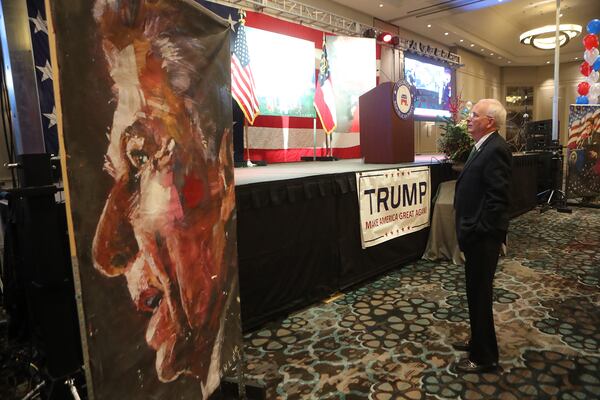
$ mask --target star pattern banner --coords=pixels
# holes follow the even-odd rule
[[[58,154],[58,138],[57,134],[55,105],[53,85],[53,76],[50,58],[46,13],[44,0],[27,0],[32,45],[35,67],[42,126],[46,151],[47,153]]]

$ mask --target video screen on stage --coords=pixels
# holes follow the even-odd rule
[[[255,82],[258,101],[261,115],[278,116],[315,117],[315,110],[313,105],[315,85],[315,48],[313,42],[254,28],[246,27],[246,31],[250,63]]]
[[[417,118],[424,119],[436,119],[450,116],[449,107],[449,101],[452,95],[451,90],[451,69],[443,66],[433,64],[415,59],[416,58],[405,57],[404,67],[405,79],[417,89],[417,93],[414,113]]]
[[[327,36],[326,41],[329,65],[335,100],[337,119],[336,132],[359,132],[360,125],[359,116],[359,97],[376,86],[376,44],[373,38],[363,38],[339,36]]]

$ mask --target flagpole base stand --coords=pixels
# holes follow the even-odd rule
[[[320,156],[316,157],[310,156],[303,156],[302,158],[301,156],[301,161],[336,161],[340,160],[336,157],[330,156]]]
[[[242,168],[260,166],[267,166],[267,162],[263,160],[250,160],[250,162],[246,161],[238,161],[234,162],[234,168]]]

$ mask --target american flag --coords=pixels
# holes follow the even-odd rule
[[[327,55],[325,41],[323,41],[322,52],[318,79],[314,101],[314,105],[324,130],[329,134],[336,128],[337,120],[334,95]]]
[[[567,146],[570,149],[575,149],[580,148],[585,144],[591,140],[594,132],[600,132],[600,106],[593,105],[587,106],[581,106],[571,106],[569,118],[569,136]]]
[[[259,113],[258,101],[255,92],[255,85],[253,75],[251,70],[245,31],[244,26],[244,19],[240,19],[236,37],[233,48],[233,53],[231,59],[232,91],[232,95],[242,110],[248,121],[253,124],[256,117]]]

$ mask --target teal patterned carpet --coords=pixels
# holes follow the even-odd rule
[[[285,320],[269,324],[245,336],[246,366],[248,378],[266,385],[268,399],[563,399],[600,399],[600,210],[575,208],[572,214],[562,214],[552,210],[542,214],[535,210],[511,221],[508,256],[502,258],[496,274],[494,313],[500,352],[501,371],[494,373],[457,375],[450,368],[452,362],[463,354],[452,349],[451,343],[469,336],[463,268],[447,262],[419,261],[392,271],[378,279],[356,288],[327,304],[319,304],[291,315]]]

